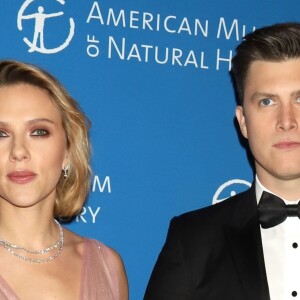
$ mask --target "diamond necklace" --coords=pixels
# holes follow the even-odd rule
[[[34,250],[28,249],[24,247],[13,244],[10,243],[4,240],[0,240],[0,245],[5,249],[18,258],[28,262],[35,263],[45,263],[50,261],[54,259],[60,255],[63,249],[64,245],[64,239],[63,230],[61,226],[58,222],[58,221],[54,219],[54,220],[58,226],[59,230],[59,240],[53,245],[44,249],[40,250]],[[53,255],[49,257],[45,258],[32,258],[24,256],[15,251],[15,250],[24,251],[31,254],[38,255],[40,255],[45,254],[57,248],[57,252]]]

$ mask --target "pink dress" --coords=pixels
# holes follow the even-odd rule
[[[82,265],[80,293],[80,300],[119,300],[118,280],[114,264],[113,263],[111,250],[102,243],[98,241],[90,239],[85,239],[84,244],[84,251]],[[0,275],[0,300],[18,300],[20,299],[4,279]]]

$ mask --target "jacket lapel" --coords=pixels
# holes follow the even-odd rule
[[[262,244],[259,224],[257,218],[257,207],[254,184],[251,189],[241,195],[242,199],[236,201],[235,212],[231,224],[224,231],[231,250],[233,260],[243,289],[245,294],[245,298],[251,300],[270,300],[267,280],[264,261]]]

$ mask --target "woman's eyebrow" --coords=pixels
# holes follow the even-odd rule
[[[30,125],[40,122],[47,122],[53,124],[55,123],[50,119],[46,118],[36,118],[31,120],[30,120],[25,123],[28,123]]]

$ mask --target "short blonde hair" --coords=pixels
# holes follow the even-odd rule
[[[53,102],[58,108],[61,114],[62,123],[66,134],[69,165],[68,175],[65,179],[62,173],[56,188],[56,199],[53,213],[55,218],[68,218],[77,215],[81,210],[90,189],[90,178],[91,174],[90,159],[91,148],[89,134],[90,122],[81,109],[79,105],[70,95],[60,82],[50,74],[44,70],[36,66],[18,61],[4,60],[0,62],[0,87],[22,83],[30,84],[45,90],[47,90]]]

